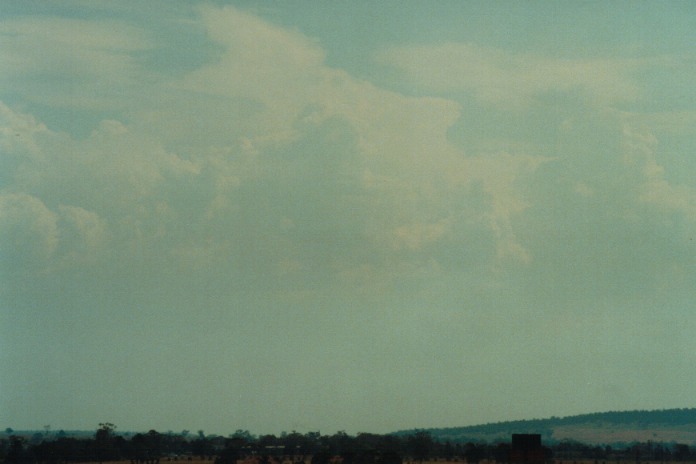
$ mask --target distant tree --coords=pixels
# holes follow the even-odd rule
[[[228,438],[238,439],[241,440],[246,443],[250,443],[254,441],[254,437],[248,430],[238,429]]]
[[[151,430],[146,434],[139,433],[133,436],[130,441],[129,452],[129,457],[132,463],[139,464],[158,464],[162,451],[162,446],[163,436],[155,430]]]
[[[403,442],[400,438],[393,435],[387,434],[389,435],[382,435],[378,442],[377,449],[381,454],[381,455],[385,455],[389,453],[395,453],[400,455],[403,450]]]
[[[475,444],[470,442],[465,445],[464,456],[468,464],[477,464],[484,459],[485,455],[485,449],[480,445]]]
[[[492,451],[494,460],[499,464],[505,464],[509,462],[510,458],[511,445],[508,443],[498,443]]]
[[[353,459],[355,464],[378,464],[379,453],[373,449],[366,450],[358,450],[355,455]]]
[[[75,449],[74,444],[76,440],[62,437],[52,441],[45,441],[33,447],[34,454],[38,463],[56,464],[74,461],[78,459]]]
[[[40,443],[44,440],[44,434],[40,432],[36,432],[32,434],[30,441],[30,445],[34,446]]]
[[[428,459],[433,448],[434,442],[432,437],[428,431],[419,431],[408,437],[407,442],[409,451],[414,460],[422,462]]]
[[[218,454],[215,460],[215,464],[236,464],[237,460],[243,457],[241,450],[235,447],[227,447]]]
[[[146,435],[147,439],[146,441],[148,453],[150,458],[154,463],[158,463],[162,452],[162,435],[154,429],[150,429]]]
[[[673,452],[673,456],[675,460],[680,461],[685,461],[689,460],[691,456],[691,452],[689,446],[685,444],[680,444],[678,443],[674,445]]]
[[[326,446],[333,455],[342,455],[344,464],[350,464],[352,455],[354,454],[355,443],[355,439],[347,434],[345,431],[339,431],[331,436],[324,437],[324,439]]]
[[[363,453],[374,451],[378,449],[381,437],[379,435],[368,433],[359,433],[355,438],[354,442],[355,444],[355,451],[358,453]]]
[[[310,432],[305,433],[305,434],[300,442],[300,446],[299,450],[301,454],[313,454],[319,450],[322,446],[322,437],[319,431]]]
[[[391,450],[387,450],[380,454],[378,458],[378,464],[402,464],[403,460],[401,456],[397,451]]]
[[[440,448],[439,455],[447,460],[452,460],[456,455],[456,449],[454,445],[448,440],[443,444],[442,444]]]
[[[275,435],[271,434],[267,434],[259,437],[257,441],[257,444],[260,450],[270,446],[278,446],[280,440]]]
[[[116,427],[113,423],[106,422],[100,423],[95,435],[94,447],[95,449],[94,458],[99,462],[118,460],[119,456],[115,444],[115,431]]]
[[[330,452],[326,450],[322,450],[317,452],[313,455],[311,460],[311,464],[328,464],[332,456]]]
[[[9,440],[9,448],[4,461],[7,464],[30,464],[34,459],[32,454],[26,447],[26,441],[23,437],[12,435]]]
[[[284,447],[284,452],[285,454],[293,457],[299,454],[305,454],[305,446],[306,442],[305,438],[302,434],[297,432],[294,429],[291,433],[282,435],[282,439]]]
[[[204,459],[208,456],[212,455],[213,447],[211,440],[206,437],[202,430],[198,430],[198,438],[191,442],[191,450],[193,454],[198,456]]]

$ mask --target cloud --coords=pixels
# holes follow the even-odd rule
[[[204,7],[201,11],[203,21],[206,26],[210,39],[223,46],[224,50],[216,63],[201,68],[189,74],[179,85],[184,89],[228,97],[255,100],[264,105],[264,120],[258,121],[265,129],[269,126],[276,128],[275,137],[285,138],[291,130],[290,123],[295,119],[298,112],[311,103],[313,94],[321,84],[318,71],[322,65],[323,55],[321,48],[300,34],[271,25],[257,17],[228,6],[222,9]]]
[[[63,259],[69,268],[78,264],[89,263],[99,259],[108,243],[108,224],[95,213],[75,206],[59,206],[59,213],[63,224],[60,225],[61,241],[61,246],[66,249],[66,255]]]
[[[635,154],[655,142],[624,131],[620,112],[592,110],[589,106],[556,122],[557,152],[535,148],[534,142],[509,150],[468,152],[467,145],[454,143],[449,132],[470,108],[447,98],[407,96],[385,89],[325,64],[325,52],[317,41],[235,8],[203,7],[200,20],[219,49],[218,58],[183,76],[164,79],[150,90],[161,105],[150,108],[135,102],[125,118],[103,118],[84,139],[48,129],[31,116],[2,106],[6,128],[1,141],[9,154],[6,188],[38,199],[58,218],[59,237],[80,237],[62,256],[77,256],[77,250],[107,259],[101,248],[120,250],[120,261],[145,253],[159,257],[153,263],[170,263],[177,268],[235,267],[307,282],[354,275],[362,268],[383,276],[374,282],[431,268],[493,271],[509,265],[527,266],[547,256],[527,230],[543,233],[546,224],[583,223],[583,215],[598,210],[609,223],[640,213],[637,201],[688,215],[694,194],[687,188],[670,185],[653,156]],[[452,43],[437,47],[384,49],[379,59],[398,67],[431,91],[471,91],[484,101],[506,105],[505,101],[529,104],[537,97],[555,92],[584,92],[591,100],[622,101],[635,98],[640,91],[627,74],[633,63],[604,60],[560,60]],[[79,57],[101,52],[114,65],[115,80],[139,73],[132,55],[150,46],[142,33],[111,22],[108,35],[83,46],[70,31],[70,24],[46,19],[47,30],[55,32],[59,49]],[[564,211],[552,197],[557,195],[583,207],[574,212]],[[25,22],[4,24],[25,42]],[[95,33],[92,24],[77,28],[87,35]],[[99,75],[79,72],[85,80],[97,80]],[[120,58],[129,62],[119,74]]]
[[[152,266],[169,263],[178,269],[233,268],[281,276],[302,286],[341,280],[368,268],[380,285],[401,275],[422,275],[418,269],[455,269],[488,273],[509,266],[541,266],[549,256],[529,230],[543,236],[551,223],[570,228],[580,224],[576,237],[599,229],[584,216],[596,213],[607,229],[619,226],[646,206],[692,216],[693,191],[670,184],[652,152],[657,141],[647,133],[628,130],[621,112],[596,112],[588,107],[557,122],[558,152],[535,151],[533,143],[517,149],[470,153],[451,139],[449,132],[469,108],[446,98],[404,96],[328,66],[321,45],[296,31],[284,29],[236,8],[202,8],[201,20],[220,49],[217,60],[202,64],[196,71],[163,81],[156,91],[163,104],[152,109],[136,104],[125,118],[101,120],[84,139],[51,130],[31,116],[3,106],[5,122],[2,143],[8,154],[6,192],[21,192],[40,201],[54,217],[60,244],[43,258],[83,260],[89,254],[93,264],[117,253],[124,264],[140,255],[157,256]],[[448,43],[436,49],[426,47],[385,50],[381,58],[410,72],[421,69],[420,83],[434,91],[473,90],[482,100],[499,103],[509,98],[527,104],[544,93],[582,91],[592,98],[614,101],[636,98],[639,90],[627,76],[630,63],[590,60],[558,60]],[[126,59],[148,45],[143,35],[112,24],[111,35],[87,44],[84,55],[66,23],[58,20],[47,29],[56,32],[57,42],[77,56],[103,53]],[[569,212],[554,201],[554,195],[580,207]],[[28,28],[21,22],[9,28],[20,33]],[[604,245],[586,244],[595,255]],[[93,33],[93,25],[81,29],[85,35]]]
[[[14,93],[29,102],[77,108],[104,109],[119,104],[119,96],[146,81],[144,70],[137,55],[154,46],[142,30],[129,24],[112,20],[86,20],[51,17],[39,18],[11,18],[0,22],[0,36],[4,37],[2,49],[3,68],[0,72],[0,82],[4,82],[14,88]],[[56,86],[61,86],[61,92],[55,92]]]
[[[512,202],[509,182],[514,182],[515,174],[502,178],[484,174],[488,160],[469,161],[461,150],[450,143],[447,132],[460,115],[460,107],[456,102],[440,98],[404,96],[378,87],[324,64],[324,53],[317,43],[292,31],[283,30],[234,8],[205,11],[203,17],[212,38],[224,47],[220,59],[188,75],[175,85],[188,91],[215,94],[233,104],[242,100],[259,103],[242,123],[244,128],[230,127],[232,132],[241,132],[237,140],[227,140],[223,151],[242,154],[255,174],[255,179],[239,178],[242,191],[247,182],[266,182],[266,176],[279,176],[297,198],[301,198],[313,222],[317,217],[310,215],[314,204],[334,205],[335,209],[317,205],[315,211],[321,211],[322,222],[335,223],[334,238],[342,237],[340,230],[355,230],[363,239],[362,247],[388,247],[419,249],[424,243],[442,239],[442,232],[424,234],[425,230],[439,231],[459,207],[450,201],[468,188],[468,183],[486,178],[487,194],[495,195],[497,203],[502,205],[503,189],[508,189],[508,202]],[[283,213],[301,230],[306,221],[294,216],[297,205],[288,205],[290,213]],[[322,197],[317,201],[311,188],[322,188]],[[510,205],[505,213],[500,205],[495,215],[510,214]],[[254,53],[249,52],[250,43],[255,43]],[[343,244],[350,249],[358,244]]]
[[[324,63],[324,52],[317,43],[293,31],[284,30],[249,14],[233,8],[204,10],[203,17],[211,38],[224,47],[224,51],[217,62],[189,74],[178,86],[201,93],[209,93],[224,97],[257,101],[263,106],[250,117],[259,133],[247,138],[247,142],[258,149],[291,142],[303,128],[308,128],[325,120],[338,117],[349,121],[360,135],[361,149],[380,158],[387,158],[397,151],[404,158],[412,156],[425,160],[431,151],[440,154],[447,145],[445,137],[447,128],[456,120],[459,111],[457,103],[439,98],[410,98],[378,88],[368,82],[353,78],[344,71],[328,67]]]
[[[658,143],[657,137],[649,131],[640,130],[626,123],[623,133],[623,146],[624,160],[627,170],[637,171],[641,179],[636,197],[642,202],[652,206],[663,212],[676,213],[684,217],[690,222],[696,221],[696,190],[686,185],[673,185],[667,180],[664,167],[658,163],[655,153]]]
[[[0,195],[0,237],[2,260],[8,267],[8,271],[16,267],[18,272],[29,270],[34,272],[43,271],[55,252],[59,239],[58,219],[56,214],[49,210],[40,199],[26,194],[18,193],[8,193]]]
[[[399,226],[394,231],[394,247],[397,249],[405,248],[411,250],[420,250],[426,245],[431,242],[437,241],[440,237],[446,233],[448,228],[447,221],[443,220],[435,224],[426,224],[418,223],[407,226]]]
[[[533,99],[559,93],[579,92],[596,104],[609,104],[615,102],[634,101],[640,94],[639,88],[629,73],[640,63],[634,60],[588,59],[569,59],[551,58],[533,54],[515,54],[499,49],[484,47],[469,43],[447,43],[442,45],[393,47],[384,49],[375,56],[378,62],[397,68],[417,87],[436,93],[469,92],[482,101],[499,107],[510,108],[528,105]]]
[[[608,111],[578,116],[560,138],[558,157],[540,166],[526,191],[528,206],[523,213],[510,220],[519,242],[532,257],[523,282],[523,293],[532,299],[530,305],[563,307],[567,311],[579,311],[590,319],[614,306],[626,307],[629,300],[632,311],[640,312],[652,306],[645,303],[645,298],[673,299],[676,295],[666,295],[660,290],[667,280],[684,281],[683,271],[692,261],[687,230],[694,225],[693,202],[694,189],[686,185],[676,185],[668,180],[668,169],[660,164],[657,152],[658,140],[650,131],[635,125],[620,112]]]
[[[523,263],[533,259],[516,236],[512,221],[528,207],[521,186],[533,176],[545,157],[523,153],[473,156],[451,142],[448,132],[462,114],[460,103],[439,97],[410,97],[388,90],[324,64],[325,53],[320,44],[293,30],[281,28],[239,9],[203,7],[200,19],[219,48],[218,58],[183,76],[162,79],[159,86],[145,83],[151,98],[161,103],[151,108],[137,101],[138,93],[129,89],[123,95],[132,106],[122,118],[103,118],[83,139],[48,129],[30,116],[4,107],[13,127],[29,124],[35,136],[21,138],[31,145],[32,157],[10,146],[19,164],[12,170],[10,187],[42,199],[50,210],[61,217],[62,236],[82,237],[63,255],[76,257],[79,250],[104,260],[111,255],[124,264],[140,255],[153,256],[152,266],[168,263],[178,269],[204,269],[207,265],[281,275],[288,279],[329,281],[368,268],[388,279],[431,266],[433,260],[447,266],[479,266],[482,270],[507,260]],[[95,69],[83,72],[81,60],[68,67],[91,85],[108,72],[112,83],[121,85],[149,73],[134,57],[151,46],[144,33],[119,23],[75,23],[45,18],[47,35],[31,39],[25,34],[30,25],[21,21],[4,25],[18,35],[17,53],[55,34],[57,61],[95,59]],[[98,25],[107,26],[107,35],[84,44],[78,38],[94,34]],[[444,249],[455,246],[465,258],[453,259]],[[8,131],[3,143],[17,143]],[[17,64],[15,72],[30,72]]]

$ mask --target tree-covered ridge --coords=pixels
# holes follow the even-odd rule
[[[676,427],[696,424],[696,408],[675,408],[677,409],[614,411],[592,413],[563,417],[554,417],[542,419],[518,420],[459,427],[437,428],[426,429],[434,438],[456,441],[466,441],[472,439],[489,440],[497,438],[506,439],[512,433],[540,433],[547,440],[552,440],[554,429],[566,426],[607,426],[640,428],[659,427]],[[414,430],[403,430],[395,434],[411,434]]]

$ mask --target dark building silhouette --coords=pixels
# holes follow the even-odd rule
[[[545,462],[545,451],[541,444],[541,434],[513,434],[510,452],[510,463],[529,464],[541,464]]]

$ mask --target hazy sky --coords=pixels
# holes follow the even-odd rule
[[[3,0],[0,13],[0,428],[92,429],[105,420],[126,431],[202,429],[208,433],[306,431],[386,432],[405,428],[460,425],[600,411],[694,406],[696,371],[696,2],[429,1],[181,1]]]

